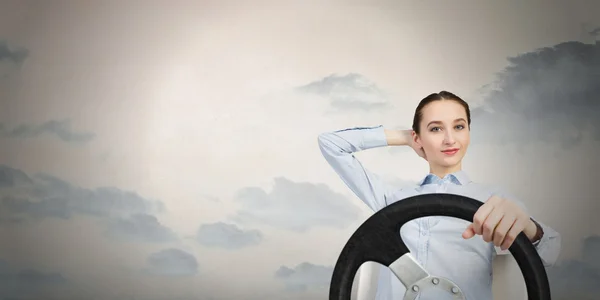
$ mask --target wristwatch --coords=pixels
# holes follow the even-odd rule
[[[544,232],[542,226],[536,221],[532,218],[531,219],[536,226],[537,228],[536,233],[533,239],[533,245],[536,246],[538,245],[544,234]]]

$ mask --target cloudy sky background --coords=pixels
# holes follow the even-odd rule
[[[600,206],[593,189],[598,168],[600,83],[599,5],[589,1],[536,1],[520,4],[449,1],[318,1],[262,1],[251,4],[242,1],[146,2],[3,1],[0,5],[0,232],[0,295],[10,299],[124,299],[325,299],[330,272],[341,248],[355,228],[371,214],[324,162],[316,145],[317,133],[349,127],[382,124],[391,128],[409,128],[417,102],[429,93],[447,89],[465,97],[474,108],[473,143],[464,167],[475,180],[503,186],[526,203],[533,214],[563,234],[563,250],[558,267],[550,271],[556,296],[575,287],[583,295],[597,293],[600,267],[598,239]],[[359,153],[359,158],[370,168],[396,184],[412,184],[427,173],[426,163],[406,148],[382,148]],[[502,286],[523,284],[509,258],[501,258],[495,291],[499,298],[512,297]]]

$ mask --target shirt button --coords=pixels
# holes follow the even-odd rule
[[[424,230],[420,233],[424,236],[428,235],[427,234],[427,231],[425,230]]]

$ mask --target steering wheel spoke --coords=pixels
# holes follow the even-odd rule
[[[389,268],[392,272],[400,281],[404,286],[408,289],[413,286],[418,282],[422,280],[430,277],[430,275],[418,262],[413,256],[410,252],[408,252],[400,257],[389,265]]]
[[[443,277],[433,276],[426,271],[410,252],[403,255],[389,265],[389,268],[392,272],[407,289],[403,300],[414,300],[423,290],[432,289],[441,289],[452,295],[454,300],[466,300],[461,289],[455,283],[448,279]]]

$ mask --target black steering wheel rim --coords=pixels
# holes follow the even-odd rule
[[[374,214],[363,223],[350,238],[340,253],[334,269],[330,286],[329,300],[350,300],[354,278],[358,270],[363,263],[370,261],[379,263],[387,267],[403,255],[410,252],[399,233],[401,227],[408,222],[417,218],[433,216],[444,216],[457,218],[472,222],[475,214],[483,202],[467,197],[458,195],[442,193],[438,194],[424,194],[410,197],[387,206]],[[524,233],[520,233],[509,249],[518,264],[523,275],[529,300],[551,300],[550,288],[546,271],[542,261],[534,246],[529,240]]]

